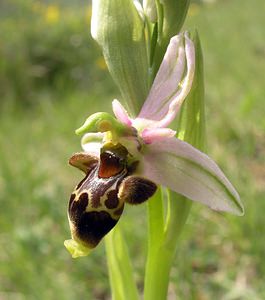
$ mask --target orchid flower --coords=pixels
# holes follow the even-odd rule
[[[116,118],[107,113],[97,113],[89,117],[81,128],[76,131],[79,135],[85,133],[82,139],[82,146],[86,154],[100,159],[100,152],[107,143],[124,145],[130,155],[130,159],[136,166],[133,171],[133,175],[170,189],[192,200],[206,205],[214,210],[228,212],[238,215],[242,215],[244,210],[238,193],[215,162],[206,155],[189,144],[175,137],[176,132],[168,127],[175,118],[191,88],[195,70],[195,53],[194,46],[187,33],[172,37],[158,72],[145,102],[136,118],[132,118],[117,99],[112,102],[113,111]]]

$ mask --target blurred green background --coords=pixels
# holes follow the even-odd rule
[[[80,151],[79,137],[75,136],[74,131],[88,115],[99,110],[110,111],[112,98],[120,96],[108,73],[99,48],[90,37],[89,28],[91,9],[87,1],[70,1],[2,0],[0,4],[0,215],[0,299],[110,299],[104,242],[87,258],[73,260],[62,244],[70,235],[66,213],[69,196],[74,186],[83,177],[81,173],[67,165],[68,158],[74,151]],[[180,243],[172,273],[168,299],[193,299],[197,300],[220,299],[265,299],[265,216],[265,99],[265,33],[265,0],[219,0],[213,1],[192,1],[185,27],[190,29],[198,28],[204,52],[207,112],[208,153],[217,161],[239,191],[246,210],[245,216],[240,218],[224,214],[215,213],[200,205],[194,204]],[[139,289],[143,289],[144,266],[146,250],[146,206],[126,208],[121,221],[135,270],[135,276]]]

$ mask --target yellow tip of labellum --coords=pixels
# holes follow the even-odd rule
[[[88,248],[72,239],[69,239],[64,241],[64,245],[68,251],[69,251],[72,256],[72,258],[76,258],[84,256],[88,256],[92,250],[93,249]]]

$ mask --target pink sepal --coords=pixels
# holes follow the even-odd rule
[[[185,33],[183,38],[183,34],[172,37],[158,72],[145,102],[138,117],[142,119],[148,119],[154,121],[154,125],[151,127],[167,127],[174,119],[182,104],[189,92],[191,88],[194,75],[195,65],[195,51],[193,43],[189,38],[187,33]]]
[[[120,102],[116,99],[114,99],[112,103],[112,106],[113,112],[117,119],[122,123],[128,126],[131,126],[132,124],[132,122],[127,112]]]
[[[185,196],[193,201],[197,201],[208,206],[214,210],[229,212],[238,215],[244,215],[244,209],[237,192],[221,170],[214,161],[205,154],[196,149],[191,145],[176,138],[168,138],[153,143],[145,147],[139,168],[139,174],[151,180],[157,184],[167,187],[172,190]]]

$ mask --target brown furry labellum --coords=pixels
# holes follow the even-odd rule
[[[102,147],[99,159],[86,153],[76,153],[70,158],[69,163],[74,166],[85,172],[86,176],[76,187],[70,198],[68,209],[68,214],[72,237],[76,241],[89,248],[94,248],[100,241],[117,223],[123,211],[124,203],[135,204],[139,204],[150,198],[155,192],[157,187],[152,181],[133,174],[135,170],[135,163],[129,163],[129,154],[126,148],[120,144],[107,143]]]

